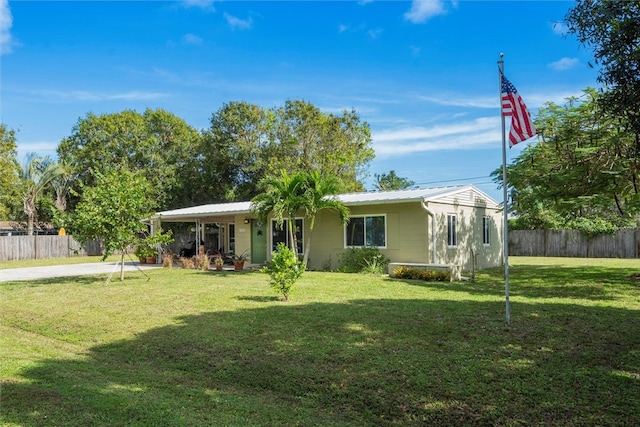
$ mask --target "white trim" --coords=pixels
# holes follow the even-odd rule
[[[485,216],[481,217],[483,218],[482,223],[482,243],[484,247],[488,247],[491,246],[491,219],[490,217],[485,215]],[[485,237],[487,238],[485,242]]]
[[[459,216],[455,213],[447,213],[447,247],[450,248],[457,248],[458,238],[457,239],[458,229],[458,225],[457,216]],[[454,218],[453,239],[454,237],[455,243],[454,245],[450,244],[450,238],[451,233],[450,226],[451,224],[449,218]]]

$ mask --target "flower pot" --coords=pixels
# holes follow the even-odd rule
[[[244,262],[244,260],[238,260],[234,261],[234,266],[236,271],[238,271],[243,270]]]
[[[146,257],[146,263],[149,264],[155,264],[156,262],[156,257],[154,256],[150,256]]]
[[[146,263],[146,257],[139,257],[139,263],[142,264]]]

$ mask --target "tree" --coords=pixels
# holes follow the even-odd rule
[[[48,157],[41,157],[36,155],[36,153],[29,153],[27,157],[22,169],[21,173],[23,205],[24,212],[28,219],[27,234],[33,236],[34,228],[34,223],[37,217],[37,205],[46,188],[50,185],[52,181],[62,173],[60,166]]]
[[[635,156],[634,136],[630,130],[620,126],[617,117],[600,110],[598,99],[600,95],[593,89],[587,89],[582,99],[570,98],[564,107],[549,102],[540,112],[535,122],[541,139],[537,144],[527,146],[508,168],[508,182],[511,187],[512,201],[510,208],[518,217],[515,224],[520,228],[576,228],[591,233],[612,231],[619,227],[634,226],[640,223],[640,196],[638,192],[640,169]],[[501,182],[501,169],[493,172],[494,180]]]
[[[230,102],[212,115],[210,129],[202,133],[202,140],[200,150],[201,160],[200,175],[197,186],[201,188],[202,202],[248,200],[259,193],[258,183],[265,177],[270,154],[269,132],[274,120],[273,113],[258,106],[244,102]]]
[[[322,177],[318,171],[314,171],[307,173],[301,173],[303,182],[302,186],[303,196],[303,201],[302,206],[305,212],[305,217],[310,220],[308,233],[304,252],[303,264],[306,268],[311,248],[311,240],[316,218],[321,210],[332,210],[338,213],[342,224],[347,223],[349,216],[349,210],[339,199],[329,197],[338,193],[339,185],[339,181],[334,177]]]
[[[304,265],[300,262],[296,253],[281,242],[278,245],[273,259],[262,271],[270,275],[270,285],[275,292],[282,294],[285,301],[289,301],[289,295],[295,283],[302,275],[304,271]]]
[[[59,160],[65,164],[74,180],[74,191],[79,194],[81,188],[95,186],[95,171],[105,175],[111,170],[127,169],[133,171],[141,171],[153,189],[149,195],[154,207],[167,209],[192,204],[192,192],[190,186],[198,174],[197,149],[200,137],[198,132],[179,118],[161,109],[148,109],[142,114],[128,109],[118,113],[98,115],[90,113],[76,123],[70,136],[62,140],[58,147]]]
[[[15,131],[9,128],[4,124],[0,123],[0,219],[15,219],[13,216],[20,205],[22,205],[19,192],[20,186],[20,176],[21,170],[20,165],[17,160],[17,149]]]
[[[105,248],[103,260],[116,251],[121,251],[121,262],[120,281],[124,280],[124,257],[132,245],[140,241],[139,237],[148,227],[141,221],[150,216],[152,202],[150,198],[151,186],[141,172],[132,172],[125,169],[118,170],[114,169],[103,173],[95,171],[95,186],[83,186],[80,200],[72,217],[71,224],[74,237],[83,244],[90,240],[101,239]]]
[[[569,32],[575,34],[581,43],[593,49],[595,63],[601,66],[598,80],[606,86],[600,101],[607,111],[624,119],[635,134],[636,142],[636,157],[640,157],[640,91],[640,0],[578,0],[565,17]]]
[[[270,157],[268,174],[284,169],[291,173],[299,171],[318,171],[322,177],[336,176],[341,182],[341,191],[360,191],[364,189],[361,179],[366,172],[367,164],[376,156],[370,145],[371,141],[369,125],[361,120],[357,112],[344,110],[340,115],[322,113],[319,108],[308,102],[300,100],[289,100],[276,111],[277,121],[275,131],[275,138],[278,144],[277,155]]]
[[[298,247],[295,226],[295,218],[296,214],[303,206],[305,202],[304,196],[305,178],[301,173],[290,175],[282,169],[280,177],[267,177],[261,181],[261,187],[266,190],[259,194],[252,199],[252,208],[257,217],[264,222],[271,213],[278,227],[282,228],[286,218],[287,221],[287,233],[290,243],[291,250],[298,254]]]
[[[201,173],[202,180],[198,181],[199,192],[209,200],[242,200],[251,199],[260,192],[259,181],[268,176],[279,176],[281,169],[292,175],[298,172],[316,170],[324,177],[334,176],[340,179],[340,191],[362,190],[364,186],[361,181],[365,174],[367,165],[374,156],[368,123],[362,121],[355,111],[345,111],[340,115],[326,114],[310,103],[302,101],[287,101],[283,107],[268,109],[244,102],[233,102],[225,105],[211,117],[211,129],[203,133]]]
[[[402,177],[397,176],[395,170],[391,170],[388,174],[384,173],[380,174],[374,174],[375,179],[376,181],[374,185],[376,191],[400,190],[407,189],[413,186],[415,182]]]

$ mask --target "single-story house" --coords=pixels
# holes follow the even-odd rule
[[[337,213],[329,210],[320,211],[313,232],[309,260],[309,269],[335,268],[341,253],[351,247],[375,246],[394,263],[439,264],[455,265],[465,271],[472,270],[474,255],[476,269],[502,265],[502,208],[496,201],[472,185],[343,194],[332,196],[343,202],[350,210],[350,221],[345,225],[341,224]],[[203,240],[209,227],[215,227],[217,240],[212,247],[227,248],[236,253],[247,252],[250,264],[262,264],[270,260],[273,251],[279,242],[288,243],[285,230],[280,230],[272,218],[263,223],[252,214],[251,202],[235,202],[204,205],[160,212],[151,218],[154,229],[168,222],[195,223],[195,236]],[[309,232],[308,222],[301,213],[296,219],[300,254]]]

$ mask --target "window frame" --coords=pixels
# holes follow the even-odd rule
[[[358,248],[373,247],[381,249],[386,249],[388,246],[388,242],[387,215],[388,214],[384,213],[379,214],[372,214],[350,215],[350,221],[355,218],[363,218],[363,231],[364,245],[348,245],[348,239],[347,241],[348,231],[348,223],[344,225],[343,230],[343,241],[345,249],[354,248]],[[370,245],[366,245],[367,230],[366,226],[367,218],[373,218],[376,217],[382,217],[384,220],[384,246]]]
[[[482,227],[482,240],[483,246],[490,246],[491,244],[491,234],[490,230],[491,222],[491,218],[488,216],[483,216]]]
[[[456,248],[458,240],[457,237],[457,224],[458,226],[457,218],[457,214],[453,213],[449,213],[447,216],[447,248]]]
[[[277,222],[275,218],[271,218],[269,233],[269,237],[271,250],[272,255],[275,251],[276,244],[274,244],[274,238],[273,234],[274,230],[281,231],[285,233],[285,237],[284,242],[290,250],[290,240],[288,236],[288,218],[283,218],[282,230],[277,228]],[[299,220],[301,222],[300,231],[300,236],[297,240],[298,245],[301,250],[297,255],[304,255],[304,217],[295,217],[294,220],[297,223]]]

